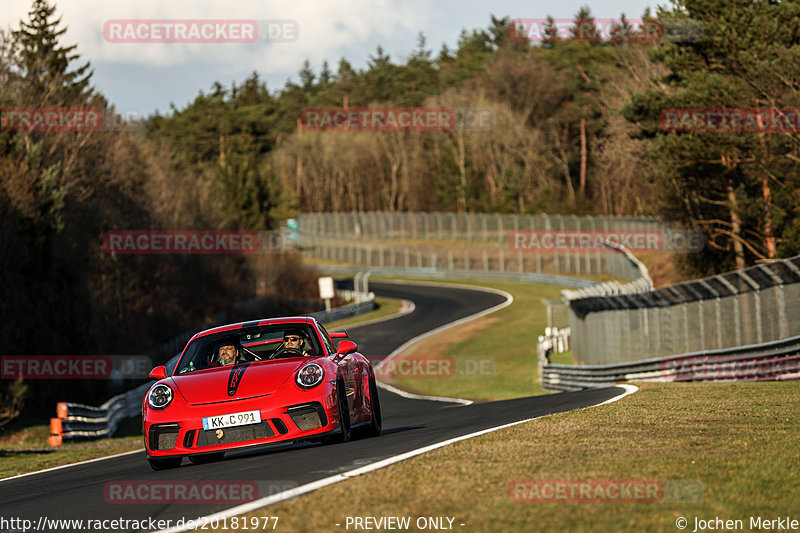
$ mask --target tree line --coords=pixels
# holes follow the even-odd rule
[[[41,131],[5,126],[0,133],[0,355],[124,355],[151,354],[154,348],[240,302],[258,297],[318,297],[315,272],[302,266],[297,255],[111,255],[103,248],[104,233],[113,230],[272,229],[278,222],[266,215],[266,199],[281,198],[281,190],[269,186],[261,168],[240,145],[227,145],[228,160],[214,169],[184,165],[173,159],[173,151],[135,131],[118,128],[95,131]],[[10,32],[0,30],[0,109],[41,108],[94,108],[118,122],[122,119],[92,82],[91,64],[81,60],[77,46],[62,43],[65,30],[53,5],[44,0],[34,0],[28,17]],[[131,383],[112,384],[106,380],[85,381],[78,387],[68,380],[33,380],[26,382],[0,381],[0,426],[19,414],[22,404],[30,417],[51,418],[57,400],[99,404]],[[240,178],[255,186],[244,197],[232,181]],[[281,308],[275,314],[317,310]]]
[[[568,37],[559,34],[551,17],[545,25],[542,42],[532,43],[515,39],[512,19],[492,17],[488,28],[461,32],[456,49],[443,45],[437,54],[427,48],[423,34],[407,57],[393,61],[379,46],[363,70],[357,70],[343,57],[334,72],[326,61],[318,73],[306,61],[295,79],[271,93],[255,71],[246,79],[227,88],[218,83],[183,108],[148,120],[148,137],[169,146],[186,170],[200,168],[216,173],[219,182],[239,193],[229,206],[239,218],[259,219],[258,211],[277,221],[286,207],[308,212],[365,210],[533,213],[538,212],[657,216],[706,234],[707,245],[703,252],[679,258],[684,276],[699,276],[798,253],[797,217],[798,131],[762,132],[670,132],[661,127],[661,112],[675,108],[725,109],[740,108],[790,109],[798,106],[798,8],[796,3],[739,1],[723,6],[707,0],[679,0],[653,14],[645,11],[641,20],[664,27],[663,39],[639,39],[623,14],[611,39],[585,39],[586,27],[597,28],[589,7],[579,9]],[[385,106],[490,110],[494,127],[440,131],[312,131],[300,125],[303,110],[311,108],[358,108]]]

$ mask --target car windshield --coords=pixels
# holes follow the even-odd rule
[[[323,354],[319,340],[312,326],[306,323],[288,323],[249,328],[207,335],[194,340],[187,348],[174,374],[181,374],[198,370],[204,370],[246,362],[260,362],[292,357],[317,356]]]

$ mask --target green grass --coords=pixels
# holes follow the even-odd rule
[[[134,450],[141,450],[143,446],[141,431],[141,418],[131,418],[123,421],[118,428],[117,437],[92,441],[66,441],[59,447],[50,447],[47,441],[50,431],[49,425],[37,425],[11,430],[6,430],[0,436],[0,479],[26,473]]]
[[[800,427],[796,417],[800,404],[800,385],[796,382],[742,382],[738,383],[643,384],[641,391],[609,405],[554,415],[464,441],[391,466],[252,513],[247,516],[278,516],[281,530],[299,532],[332,531],[349,516],[455,516],[458,530],[502,532],[558,531],[679,531],[674,524],[679,517],[687,518],[692,532],[695,518],[743,519],[747,528],[749,516],[774,517],[796,514],[800,480],[796,474],[800,460]],[[691,489],[656,502],[621,503],[613,500],[587,503],[512,501],[510,494],[517,480],[544,482],[548,480],[652,480],[683,483]]]
[[[479,320],[484,327],[464,340],[456,339],[452,330],[443,332],[442,337],[452,339],[452,343],[444,349],[443,355],[451,356],[455,360],[456,368],[475,368],[475,361],[489,361],[493,368],[491,372],[479,371],[459,377],[400,379],[395,382],[402,388],[426,394],[484,400],[496,400],[527,396],[544,393],[539,381],[537,353],[536,348],[539,335],[543,334],[546,326],[546,308],[541,299],[559,299],[562,287],[550,284],[461,280],[453,283],[496,288],[511,293],[515,300],[511,305]]]
[[[573,352],[571,349],[561,353],[555,353],[551,354],[550,359],[550,363],[555,364],[565,364],[576,365],[577,363]]]
[[[347,327],[351,327],[366,322],[390,316],[397,313],[401,306],[401,300],[376,296],[375,301],[377,307],[368,313],[324,324],[327,331],[335,331]]]

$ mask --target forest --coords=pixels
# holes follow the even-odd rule
[[[559,35],[551,18],[540,42],[516,38],[511,16],[491,16],[487,28],[462,30],[455,49],[442,45],[436,52],[419,33],[405,57],[390,57],[378,46],[363,69],[355,69],[346,58],[332,59],[315,72],[307,61],[282,88],[268,88],[257,71],[229,87],[218,82],[200,90],[194,100],[125,128],[96,131],[41,131],[0,127],[0,345],[4,354],[143,353],[238,302],[258,296],[314,297],[317,275],[294,254],[276,256],[114,255],[103,250],[103,235],[110,230],[177,229],[272,230],[297,213],[328,211],[427,211],[633,215],[654,216],[706,234],[704,251],[679,258],[682,276],[697,277],[800,253],[798,182],[800,178],[800,132],[796,129],[745,131],[687,131],[663,128],[662,112],[677,109],[765,109],[780,113],[800,107],[800,2],[679,0],[640,17],[666,28],[694,28],[659,39],[636,39],[623,15],[611,39],[582,38],[596,22],[588,6],[576,13],[570,35]],[[28,17],[9,31],[0,31],[0,109],[59,107],[100,109],[114,117],[114,106],[92,82],[91,64],[81,57],[80,44],[67,43],[56,6],[46,0],[34,0]],[[490,126],[432,131],[331,131],[302,127],[303,112],[308,109],[379,107],[475,110],[491,114]],[[12,406],[26,385],[3,383],[4,406]],[[53,409],[51,396],[31,394],[30,408]]]

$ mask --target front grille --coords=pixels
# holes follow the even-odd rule
[[[321,427],[320,419],[316,411],[312,411],[305,413],[292,414],[291,417],[299,429],[304,431],[314,429]]]
[[[214,430],[206,430],[199,432],[197,442],[197,447],[210,446],[220,444],[226,444],[250,440],[267,438],[275,435],[266,420],[258,424],[253,424],[245,426],[239,426]]]
[[[152,450],[169,450],[174,448],[177,442],[180,426],[176,423],[171,423],[169,424],[156,424],[151,426],[149,432],[149,445]]]
[[[301,431],[306,431],[322,427],[327,425],[327,418],[325,415],[324,409],[319,402],[312,402],[312,403],[289,407],[286,412]]]
[[[186,434],[184,438],[183,445],[186,449],[192,447],[194,439],[195,434],[195,430],[191,430],[186,433]]]

